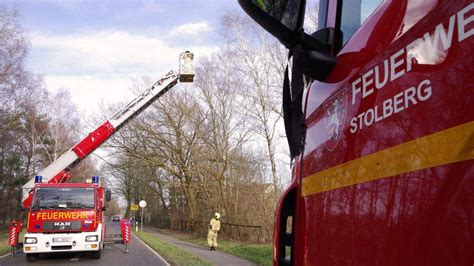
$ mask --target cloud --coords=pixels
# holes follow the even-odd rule
[[[109,104],[115,102],[127,102],[133,99],[134,96],[128,89],[131,84],[131,78],[124,76],[91,75],[83,75],[79,76],[73,75],[48,75],[44,77],[45,82],[50,90],[56,91],[60,88],[67,88],[71,94],[73,102],[77,105],[81,113],[90,115],[93,113],[99,113],[100,105],[103,103]],[[109,116],[113,114],[108,114]]]
[[[31,40],[33,48],[32,56],[34,61],[33,66],[37,63],[42,65],[41,69],[48,74],[108,74],[127,73],[132,74],[136,72],[147,72],[153,69],[160,69],[166,67],[172,67],[179,54],[179,48],[172,47],[165,44],[162,40],[141,35],[135,35],[122,31],[102,31],[90,33],[71,35],[53,36],[41,34],[33,34]]]
[[[172,35],[196,35],[209,32],[212,31],[212,28],[207,21],[203,20],[202,21],[191,23],[187,23],[180,25],[176,27],[172,31]]]
[[[78,105],[96,108],[100,101],[111,102],[122,100],[125,95],[129,95],[128,88],[131,84],[131,77],[149,76],[155,79],[160,77],[172,69],[177,70],[179,53],[185,50],[189,50],[195,53],[197,61],[201,57],[210,54],[218,48],[214,46],[202,44],[188,47],[171,45],[160,38],[139,34],[134,34],[124,31],[116,31],[109,30],[65,35],[50,35],[39,32],[33,32],[30,36],[32,47],[29,65],[33,71],[44,76],[47,87],[53,90],[60,88],[69,88],[72,95]]]
[[[68,35],[50,35],[39,33],[31,34],[32,52],[31,66],[39,72],[47,75],[64,74],[74,74],[78,75],[85,74],[91,75],[96,74],[125,74],[130,75],[137,74],[141,75],[155,73],[162,70],[177,67],[179,53],[185,50],[193,51],[197,58],[209,54],[218,47],[204,44],[178,47],[170,45],[158,38],[145,35],[133,34],[123,31],[100,31],[87,33]]]

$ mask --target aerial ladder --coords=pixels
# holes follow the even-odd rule
[[[20,200],[23,207],[28,210],[28,223],[23,252],[26,253],[27,261],[34,261],[40,253],[55,252],[52,242],[55,238],[73,240],[72,244],[58,247],[68,247],[66,251],[75,249],[86,250],[92,250],[92,258],[100,258],[100,252],[103,247],[105,235],[105,227],[103,223],[103,208],[94,208],[103,202],[110,200],[110,191],[106,197],[103,188],[99,186],[98,176],[92,178],[92,188],[99,193],[99,200],[94,203],[93,211],[84,210],[79,207],[70,208],[66,210],[61,210],[61,203],[57,208],[41,211],[48,221],[43,221],[44,217],[40,219],[38,210],[36,210],[37,216],[32,209],[32,203],[35,192],[42,188],[55,188],[62,187],[72,177],[69,171],[109,139],[112,135],[123,127],[131,120],[142,112],[156,100],[165,94],[179,82],[185,83],[192,82],[194,78],[194,55],[187,51],[180,54],[180,62],[179,73],[171,71],[150,86],[96,129],[40,172],[23,186],[20,195]],[[24,223],[20,221],[11,221],[9,235],[9,244],[11,248],[11,254],[14,255],[20,232]],[[123,242],[127,245],[129,239],[122,234]],[[67,230],[75,232],[79,234],[68,235]],[[90,226],[91,221],[100,221]],[[82,243],[83,239],[93,242]],[[80,226],[73,228],[72,223]],[[83,245],[74,245],[81,242]],[[59,186],[48,186],[56,184]]]
[[[78,143],[41,171],[33,178],[23,185],[21,195],[21,204],[26,210],[31,207],[33,196],[33,188],[35,187],[36,177],[41,177],[41,182],[50,184],[67,182],[72,176],[69,172],[72,168],[92,153],[112,136],[116,132],[126,125],[129,121],[142,112],[150,105],[176,85],[178,82],[187,83],[192,82],[194,77],[194,56],[192,52],[187,51],[180,54],[180,60],[179,73],[171,71],[154,83],[148,88],[142,92],[134,99],[113,115],[106,121]],[[18,221],[11,222],[16,226],[11,226],[16,233],[12,233],[12,239],[18,239],[18,233],[21,229],[22,222]],[[16,240],[11,243],[13,249],[13,245]]]

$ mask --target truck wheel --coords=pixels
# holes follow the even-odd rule
[[[99,251],[95,251],[91,252],[91,258],[94,259],[100,259],[101,255],[101,250],[97,250]]]
[[[26,254],[26,258],[27,262],[34,262],[38,260],[39,256],[39,254]]]

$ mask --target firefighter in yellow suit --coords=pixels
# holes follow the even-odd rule
[[[214,217],[210,220],[208,235],[207,237],[210,250],[216,250],[217,244],[217,234],[220,229],[220,215],[219,213],[215,213]]]

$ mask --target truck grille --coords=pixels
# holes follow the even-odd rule
[[[58,221],[56,222],[44,222],[43,227],[45,231],[80,231],[81,227],[81,221]]]

